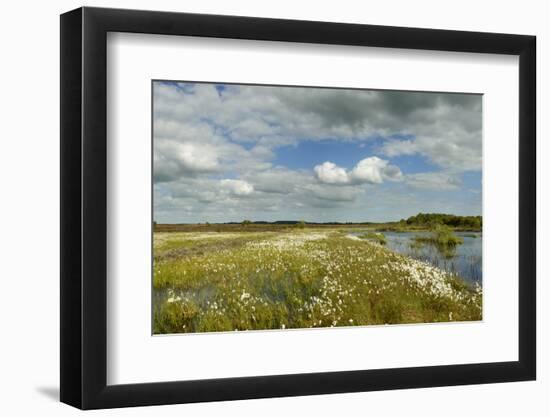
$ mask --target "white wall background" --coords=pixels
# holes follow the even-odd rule
[[[0,178],[2,191],[0,249],[2,255],[0,317],[2,340],[0,344],[0,409],[3,415],[75,415],[78,411],[58,402],[59,277],[59,14],[82,5],[78,1],[61,0],[56,2],[9,2],[3,5],[0,28],[1,118]],[[548,133],[548,122],[542,119],[550,91],[544,72],[549,73],[550,34],[544,2],[529,0],[519,2],[463,0],[451,3],[427,0],[382,2],[357,2],[342,0],[337,2],[303,1],[205,0],[184,2],[173,0],[141,1],[88,1],[85,5],[303,19],[391,25],[533,34],[538,36],[539,227],[538,344],[539,352],[538,381],[534,382],[276,399],[100,411],[93,415],[205,415],[273,416],[286,415],[403,415],[416,416],[515,415],[544,416],[550,412],[547,394],[550,390],[550,362],[547,357],[550,341],[550,303],[543,302],[550,294],[550,286],[547,279],[550,269],[543,261],[550,248],[550,221],[539,214],[550,209],[550,191],[542,189],[550,182],[550,168],[541,166],[550,156],[549,148],[542,140]]]

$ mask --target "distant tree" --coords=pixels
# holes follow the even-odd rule
[[[305,222],[304,220],[301,220],[296,223],[296,227],[301,229],[305,228],[306,223]]]
[[[454,227],[480,229],[482,226],[482,216],[460,216],[448,214],[436,213],[420,213],[405,220],[408,225],[417,225],[434,227],[438,225],[444,225]]]
[[[244,220],[243,220],[241,224],[244,226],[247,226],[253,223],[250,220],[246,219]]]

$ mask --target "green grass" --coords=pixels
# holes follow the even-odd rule
[[[377,232],[368,232],[358,235],[358,237],[362,239],[366,239],[377,243],[381,245],[386,245],[387,241],[384,235],[384,234]]]
[[[424,236],[416,236],[414,239],[414,245],[419,246],[425,244],[430,244],[435,246],[443,256],[450,258],[454,257],[456,253],[456,246],[463,244],[463,239],[460,237],[455,235],[450,227],[438,224],[433,227],[428,235]]]
[[[296,228],[288,231],[253,233],[154,233],[154,333],[173,333],[320,327],[481,320],[481,290],[472,288],[459,278],[420,262],[394,253],[368,239],[352,239],[344,234],[326,228],[301,230]]]

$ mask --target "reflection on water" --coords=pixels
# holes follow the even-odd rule
[[[443,253],[434,245],[428,244],[416,245],[413,237],[423,235],[420,233],[405,233],[389,232],[385,233],[388,248],[395,251],[429,263],[449,272],[455,273],[470,282],[482,284],[482,237],[481,233],[454,233],[463,239],[464,243],[457,246],[453,253]]]
[[[417,236],[427,236],[429,233],[407,232],[384,232],[387,242],[386,247],[394,251],[431,264],[439,268],[456,274],[471,283],[475,283],[482,284],[482,233],[460,232],[454,233],[463,239],[463,244],[455,246],[457,247],[450,251],[442,251],[432,244],[419,244],[413,239]]]

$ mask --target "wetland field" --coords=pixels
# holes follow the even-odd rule
[[[434,255],[436,248],[420,249],[416,240],[427,233],[374,232],[364,228],[330,227],[225,227],[223,231],[213,231],[213,227],[199,227],[193,231],[158,231],[154,232],[153,311],[153,333],[158,334],[357,326],[482,320],[482,297],[481,276],[460,276],[451,260],[458,255]],[[476,271],[477,258],[469,255],[472,264],[460,270]],[[479,233],[475,239],[474,252],[482,238]],[[461,257],[457,264],[468,263]]]

